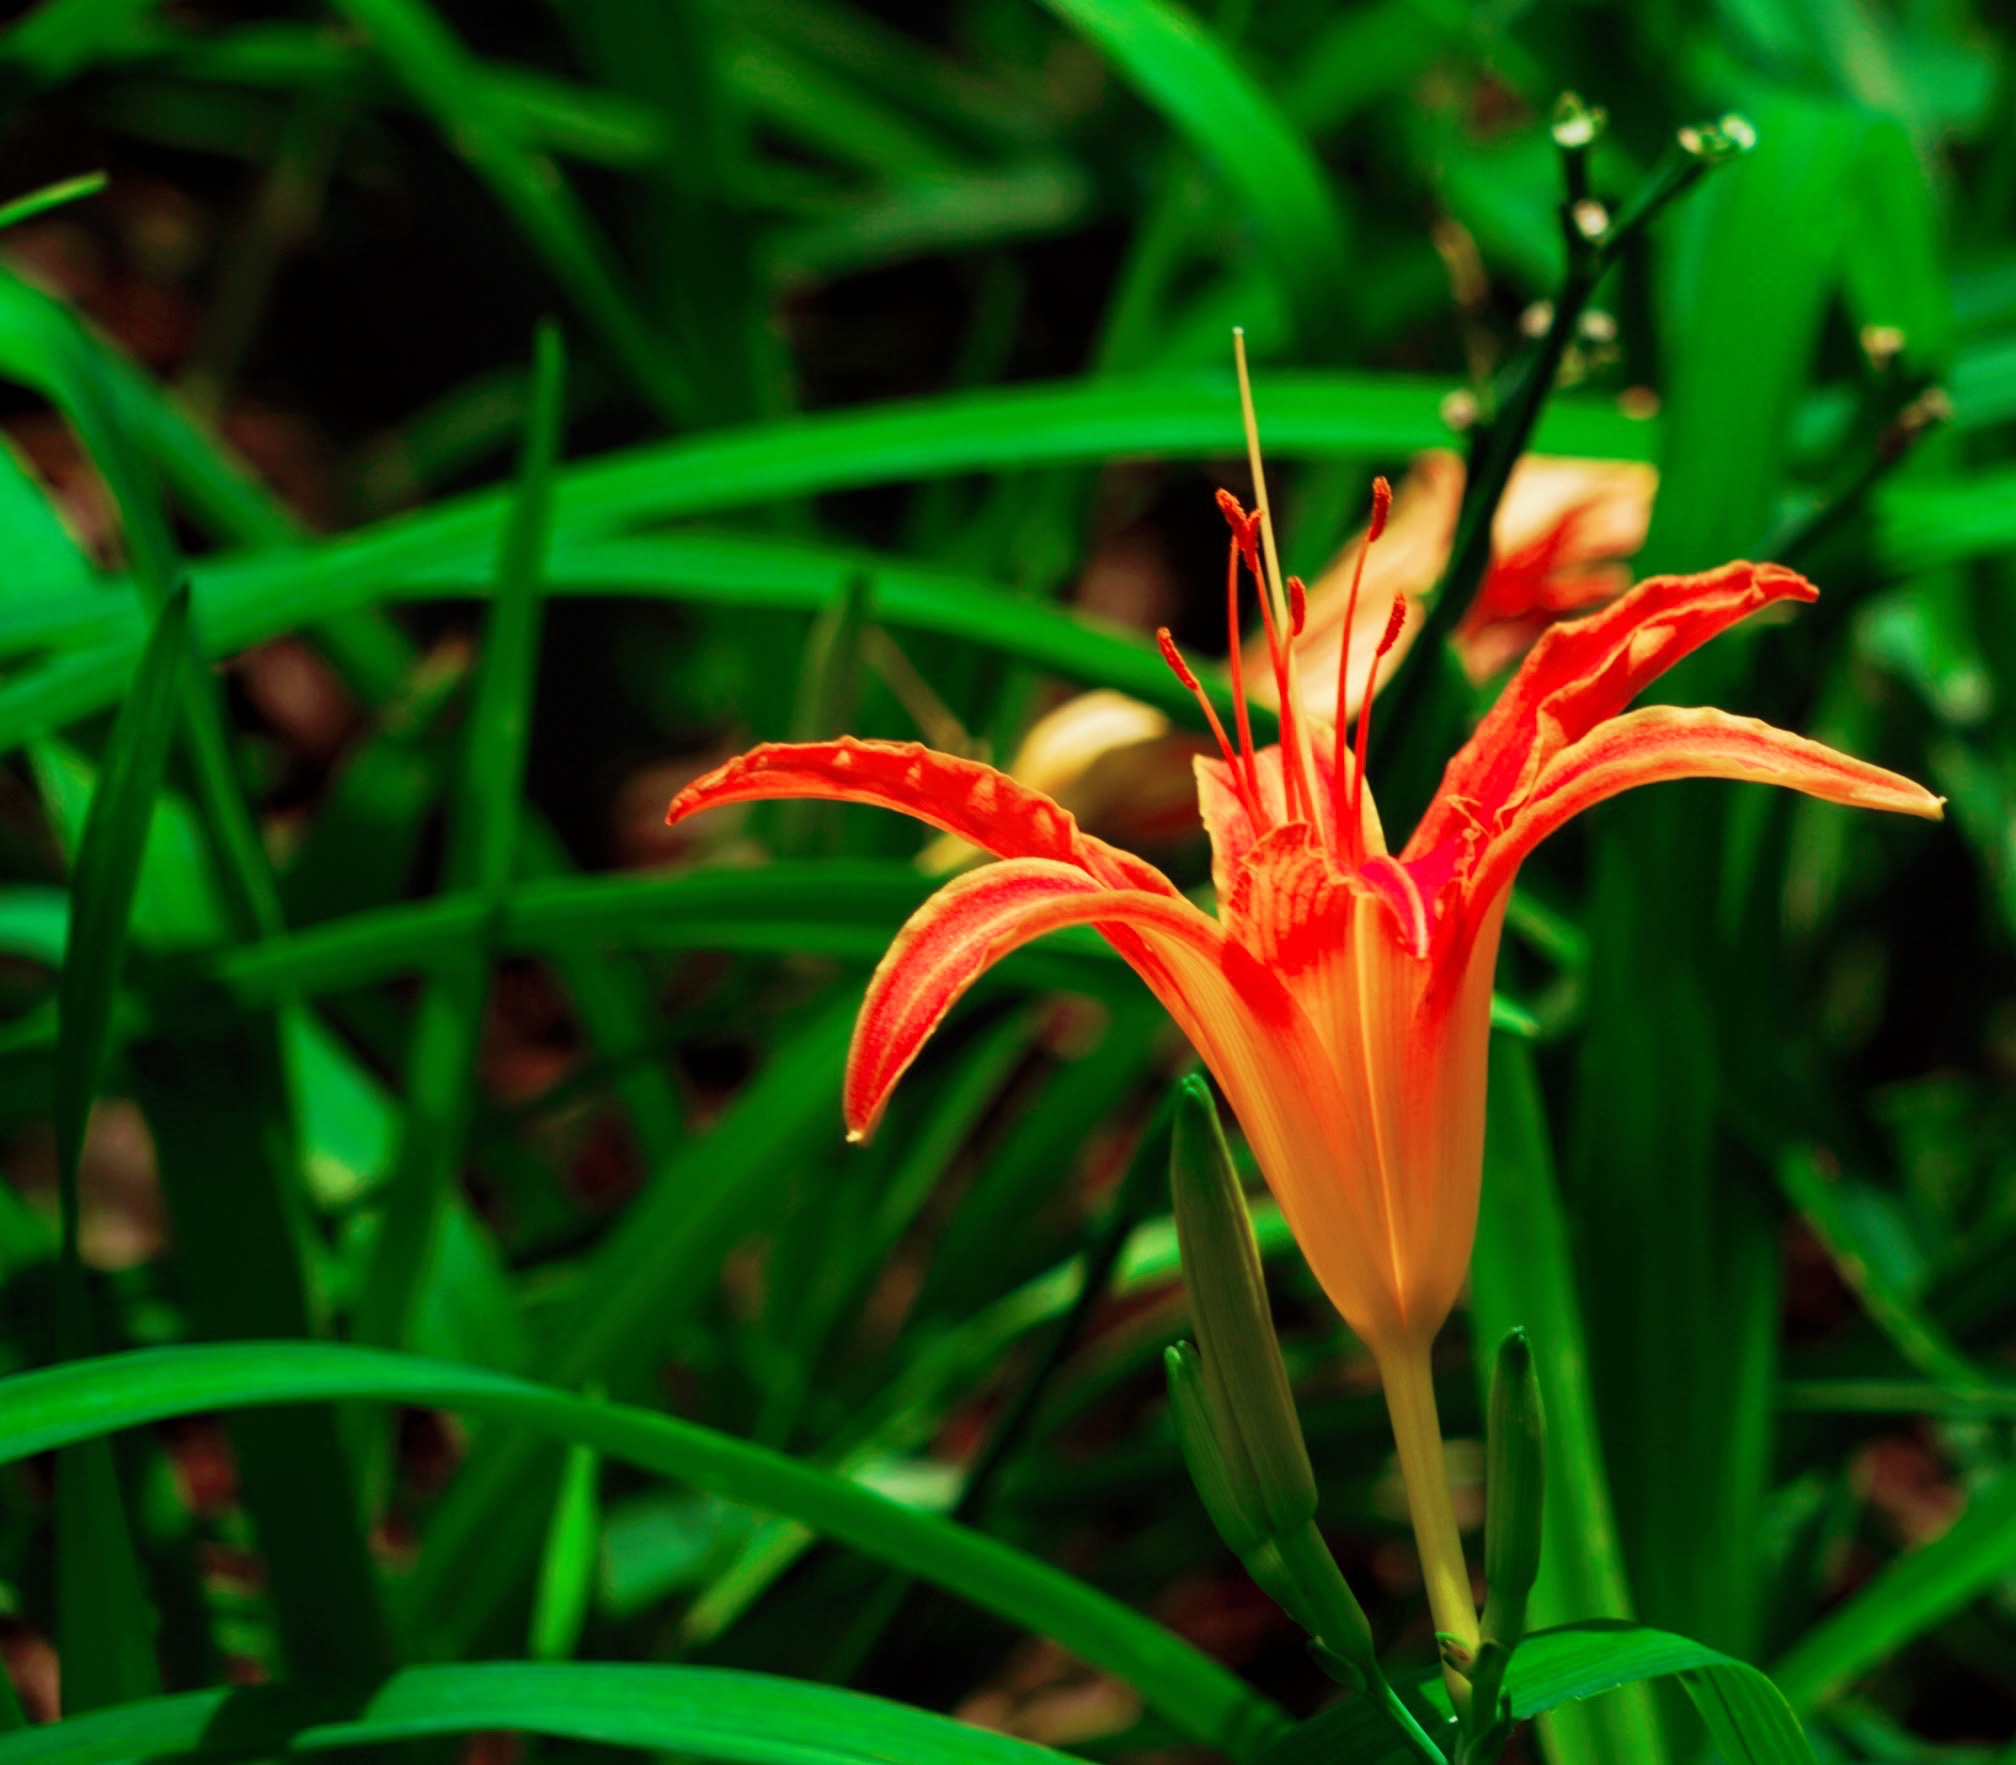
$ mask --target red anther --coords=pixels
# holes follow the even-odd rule
[[[1385,630],[1375,650],[1374,667],[1395,645],[1405,624],[1408,606],[1405,595],[1395,597]]]
[[[1185,688],[1194,693],[1201,693],[1200,683],[1181,655],[1168,628],[1163,626],[1157,630],[1156,637],[1163,659]]]
[[[1257,827],[1258,805],[1258,790],[1249,790],[1246,778],[1241,771],[1237,754],[1231,745],[1218,714],[1194,673],[1183,659],[1167,627],[1160,627],[1155,634],[1161,655],[1181,684],[1194,695],[1214,737],[1235,789]]]
[[[1260,513],[1258,509],[1249,515],[1232,492],[1222,488],[1216,492],[1217,503],[1233,534],[1234,539],[1250,571],[1259,579],[1258,548]]]
[[[1290,576],[1287,581],[1290,610],[1291,637],[1299,637],[1305,629],[1307,614],[1307,593],[1305,585],[1298,576]]]
[[[1392,504],[1392,489],[1385,476],[1376,476],[1372,486],[1372,510],[1366,540],[1368,545],[1378,540],[1384,531]]]

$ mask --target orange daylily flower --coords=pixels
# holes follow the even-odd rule
[[[1364,779],[1367,719],[1359,717],[1355,749],[1298,687],[1296,645],[1307,611],[1300,583],[1261,568],[1266,523],[1220,493],[1233,532],[1228,567],[1235,634],[1241,574],[1257,581],[1282,719],[1280,744],[1255,751],[1243,698],[1231,737],[1199,693],[1220,752],[1195,762],[1199,807],[1213,847],[1218,913],[1202,911],[1149,863],[1084,832],[1058,803],[992,767],[909,743],[852,740],[759,746],[694,783],[670,804],[670,822],[721,804],[811,796],[891,807],[984,848],[999,860],[948,882],[899,933],[870,982],[850,1051],[843,1096],[850,1138],[865,1138],[927,1038],[981,972],[1023,944],[1065,925],[1094,925],[1166,1006],[1216,1076],[1320,1284],[1380,1363],[1438,1629],[1474,1647],[1476,1619],[1442,1467],[1427,1353],[1464,1283],[1477,1219],[1492,978],[1506,898],[1524,856],[1570,817],[1628,788],[1678,776],[1754,779],[1846,804],[1938,818],[1942,802],[1911,780],[1760,722],[1711,709],[1625,708],[1647,684],[1717,633],[1770,603],[1813,600],[1817,590],[1787,568],[1747,563],[1645,582],[1593,615],[1550,627],[1454,760],[1410,841],[1393,852]],[[1340,649],[1335,702],[1353,699],[1350,646]],[[1399,601],[1378,651],[1390,651],[1407,603]],[[1164,653],[1188,685],[1195,681],[1164,632]]]

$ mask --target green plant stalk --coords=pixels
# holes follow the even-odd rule
[[[1436,1631],[1443,1643],[1446,1676],[1460,1716],[1467,1713],[1467,1674],[1479,1648],[1479,1624],[1460,1534],[1455,1517],[1434,1391],[1429,1346],[1421,1343],[1380,1357],[1379,1367]]]
[[[1447,1765],[1444,1754],[1405,1705],[1373,1655],[1369,1625],[1363,1611],[1313,1522],[1308,1522],[1273,1541],[1285,1573],[1296,1587],[1322,1641],[1362,1674],[1365,1693],[1375,1700],[1417,1755],[1430,1765]]]

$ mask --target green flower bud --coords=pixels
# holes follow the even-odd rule
[[[1484,1636],[1510,1649],[1524,1632],[1527,1601],[1539,1569],[1544,1485],[1544,1419],[1537,1375],[1527,1337],[1521,1328],[1507,1334],[1499,1349],[1490,1400],[1487,1431],[1485,1565],[1489,1593],[1483,1620]]]
[[[1214,1422],[1198,1349],[1185,1340],[1168,1347],[1164,1356],[1175,1432],[1189,1473],[1216,1531],[1228,1547],[1244,1558],[1266,1545],[1266,1528],[1252,1469],[1236,1436],[1224,1440]]]
[[[1268,1529],[1278,1537],[1308,1524],[1316,1510],[1315,1482],[1268,1307],[1260,1259],[1243,1196],[1207,1084],[1193,1076],[1180,1084],[1171,1160],[1171,1182],[1180,1253],[1214,1411],[1237,1434],[1249,1459]]]

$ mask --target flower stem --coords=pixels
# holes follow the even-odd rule
[[[1466,1659],[1474,1658],[1480,1639],[1478,1618],[1450,1492],[1434,1392],[1428,1344],[1403,1344],[1380,1356],[1380,1369],[1429,1601],[1438,1634],[1454,1639]]]

